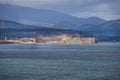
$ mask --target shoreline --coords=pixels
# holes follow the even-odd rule
[[[0,44],[29,44],[33,45],[40,44],[45,44],[52,45],[50,44],[55,45],[62,44],[60,45],[64,44],[62,45],[67,44],[69,45],[70,44],[74,44],[78,45],[75,43],[20,43],[8,42],[0,42]],[[95,43],[91,43],[89,44],[86,45],[95,44],[97,43]],[[82,44],[77,44],[80,45],[84,45]]]
[[[114,42],[116,43],[110,42],[101,42],[88,44],[82,44],[70,43],[22,43],[10,42],[0,42],[0,46],[2,44],[21,44],[28,45],[26,44],[31,45],[40,45],[38,44],[45,45],[86,45],[99,44],[109,44],[107,43],[116,44],[120,44],[120,42]]]

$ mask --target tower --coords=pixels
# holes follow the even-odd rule
[[[7,38],[5,35],[5,40],[6,42]]]

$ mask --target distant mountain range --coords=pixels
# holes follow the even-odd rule
[[[105,22],[107,21],[100,18],[96,17],[83,18],[79,18],[66,14],[55,11],[49,10],[43,10],[31,8],[26,7],[14,6],[10,5],[0,4],[0,12],[1,10],[0,19],[3,20],[7,20],[19,22],[26,24],[31,24],[35,25],[36,24],[40,26],[41,23],[45,23],[54,24],[60,23],[65,21],[66,23],[66,21],[77,25],[88,24],[100,24],[104,22]]]
[[[30,8],[24,7],[14,6],[10,5],[6,5],[0,4],[0,12],[1,10],[0,19],[0,36],[2,36],[2,37],[6,35],[7,36],[15,37],[18,36],[24,37],[37,36],[41,34],[42,35],[47,35],[64,34],[62,33],[69,34],[75,34],[77,33],[83,36],[84,37],[94,37],[99,41],[111,41],[115,40],[116,41],[120,41],[120,19],[116,20],[113,20],[107,21],[103,19],[96,17],[83,18],[79,18],[69,15],[55,11],[49,10],[42,10]]]

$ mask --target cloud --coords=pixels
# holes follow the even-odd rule
[[[0,0],[0,3],[5,4],[9,4],[21,6],[28,7],[30,7],[38,9],[47,9],[54,10],[65,13],[70,14],[74,16],[83,17],[96,16],[101,17],[107,19],[109,19],[120,18],[120,12],[119,8],[120,6],[119,7],[120,0]]]

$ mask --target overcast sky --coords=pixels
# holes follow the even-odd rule
[[[26,7],[30,7],[40,9],[47,9],[54,10],[64,13],[68,14],[82,18],[82,17],[84,18],[92,16],[102,17],[101,18],[109,20],[112,19],[116,19],[120,18],[120,0],[0,0],[0,3],[3,4],[8,4],[22,6]]]

